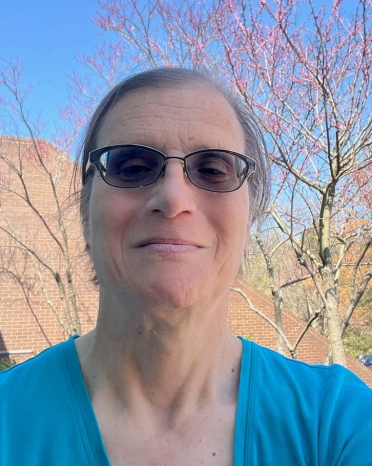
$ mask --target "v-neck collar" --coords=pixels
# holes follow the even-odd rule
[[[79,336],[74,336],[62,345],[63,365],[67,368],[68,372],[67,383],[69,390],[76,419],[89,463],[93,466],[110,466],[110,462],[106,451],[93,407],[83,377],[78,356],[75,345],[75,339]],[[248,437],[252,431],[251,425],[252,421],[252,415],[251,417],[254,384],[250,383],[251,378],[253,353],[251,342],[239,336],[242,342],[242,354],[235,425],[234,436],[234,458],[233,462],[234,466],[248,466],[249,459],[248,458],[249,453],[246,446],[250,443]]]
[[[254,384],[251,383],[252,371],[253,345],[246,339],[239,337],[242,342],[242,353],[237,405],[236,414],[234,440],[234,457],[233,466],[249,466],[249,451],[247,451],[247,447],[250,443],[249,438],[252,432],[252,422],[253,416],[250,414],[253,412],[254,388]]]
[[[70,390],[71,398],[76,419],[87,456],[90,465],[95,466],[110,466],[110,462],[107,455],[99,427],[91,401],[83,377],[78,356],[75,345],[75,339],[79,336],[74,336],[67,341],[63,346],[64,365],[67,367],[69,375],[67,382]]]

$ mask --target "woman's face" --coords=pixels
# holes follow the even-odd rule
[[[126,189],[111,187],[104,182],[98,172],[95,173],[87,217],[84,221],[84,235],[90,249],[102,296],[136,308],[167,309],[187,308],[194,305],[216,302],[229,293],[229,285],[236,275],[246,243],[249,226],[249,208],[247,182],[237,192],[217,193],[205,191],[191,184],[184,173],[181,160],[172,159],[167,164],[165,172],[154,184],[145,187]],[[193,151],[204,148],[222,148],[244,153],[245,147],[243,130],[232,109],[223,96],[215,90],[199,85],[193,85],[163,89],[143,89],[127,94],[111,109],[98,133],[97,148],[117,144],[140,144],[156,148],[168,156],[182,157]]]

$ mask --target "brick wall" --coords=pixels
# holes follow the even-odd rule
[[[230,306],[228,320],[232,333],[247,336],[259,344],[275,350],[276,348],[276,333],[274,328],[260,316],[249,308],[244,298],[236,292],[231,292],[230,299]],[[313,364],[323,364],[329,349],[329,342],[327,338],[312,328],[310,328],[305,335],[298,346],[297,353],[298,359]],[[256,290],[248,283],[242,279],[238,279],[233,287],[239,288],[248,295],[254,306],[261,311],[272,320],[275,321],[274,309],[271,301],[265,296]],[[288,311],[284,311],[283,316],[283,330],[290,343],[294,344],[304,327],[305,323],[295,315]],[[347,367],[372,387],[372,371],[350,356],[347,356]]]
[[[52,188],[45,173],[40,166],[33,143],[30,139],[2,137],[0,139],[0,306],[0,350],[25,351],[37,352],[64,339],[68,336],[59,323],[42,290],[41,284],[48,295],[48,300],[55,308],[63,321],[66,321],[58,287],[51,273],[40,265],[40,261],[45,262],[52,270],[60,273],[67,287],[63,263],[63,258],[57,242],[63,242],[61,229],[58,224],[58,211]],[[69,254],[82,325],[82,331],[86,331],[94,325],[97,305],[96,291],[90,281],[90,264],[85,256],[79,221],[78,207],[69,196],[74,163],[68,155],[58,153],[50,143],[39,141],[43,161],[56,180],[56,190],[66,228],[70,250]],[[28,188],[27,195],[37,211],[33,211],[16,193],[26,196],[21,181],[9,167],[4,158],[22,172],[25,184]],[[40,216],[47,220],[47,224],[57,241],[51,240],[51,235],[41,221]],[[7,228],[19,241],[12,239],[1,228]],[[28,246],[36,255],[28,255],[25,250]]]
[[[7,235],[0,231],[0,243],[2,252],[0,256],[0,351],[18,352],[15,357],[21,360],[63,340],[67,337],[56,317],[51,310],[41,289],[38,274],[38,269],[30,258],[25,259],[24,251],[6,248],[11,243]],[[63,164],[62,170],[63,174],[58,183],[59,198],[64,207],[64,214],[70,247],[70,254],[73,265],[74,279],[83,334],[93,328],[95,324],[98,301],[97,292],[90,280],[91,275],[89,262],[84,254],[77,206],[72,204],[69,198],[70,184],[74,163],[67,155],[62,161],[55,154],[55,149],[46,143],[44,148],[46,160],[56,172],[57,162]],[[2,137],[0,141],[0,156],[4,154],[15,161],[21,155],[25,172],[25,179],[30,189],[30,196],[35,205],[47,219],[56,234],[60,234],[56,224],[56,206],[49,186],[33,155],[30,140]],[[1,206],[18,233],[50,264],[62,273],[61,256],[55,244],[50,238],[40,220],[21,200],[3,189],[1,193]],[[246,336],[264,346],[276,349],[276,333],[272,326],[250,309],[242,296],[235,292],[231,292],[228,324],[233,334]],[[298,350],[298,358],[309,363],[323,363],[329,347],[328,340],[311,328],[300,343]],[[243,280],[237,280],[235,285],[247,293],[255,306],[274,321],[273,303]],[[283,328],[290,342],[294,343],[304,326],[303,322],[290,312],[283,312]],[[56,283],[50,275],[44,273],[44,285],[48,292],[48,296],[63,317],[63,312]],[[372,387],[372,371],[348,356],[348,367]],[[16,181],[0,157],[0,183],[6,183],[9,188],[20,189]],[[5,225],[5,220],[0,215],[0,227]]]

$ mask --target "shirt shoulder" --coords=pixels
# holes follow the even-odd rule
[[[0,465],[17,466],[25,464],[29,466],[60,466],[68,464],[94,464],[89,444],[86,438],[86,431],[81,416],[81,409],[79,405],[73,379],[79,377],[78,371],[73,369],[78,367],[78,361],[74,354],[74,343],[72,339],[45,350],[35,357],[8,370],[0,373]],[[71,355],[72,361],[66,361]]]
[[[249,349],[247,356],[250,360],[250,387],[249,392],[255,401],[253,411],[256,421],[265,419],[265,426],[258,435],[277,445],[277,451],[288,449],[289,444],[293,452],[298,452],[293,464],[346,465],[352,464],[356,466],[372,465],[372,449],[367,449],[368,439],[372,438],[372,390],[354,374],[344,367],[337,365],[311,365],[300,361],[287,358],[269,349],[261,347],[253,343],[248,343]]]
[[[42,386],[47,387],[49,382],[54,381],[55,377],[60,378],[64,370],[63,364],[61,359],[62,355],[61,351],[66,342],[64,342],[43,351],[36,356],[24,362],[18,364],[5,371],[0,372],[0,385],[1,401],[5,401],[4,397],[8,394],[13,398],[17,395],[24,396],[29,392],[31,392],[34,386],[38,387],[39,393]]]

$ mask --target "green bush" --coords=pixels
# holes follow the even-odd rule
[[[353,326],[349,326],[345,332],[343,340],[344,340],[345,348],[352,356],[356,358],[360,355],[372,353],[372,332],[370,326],[361,327]]]
[[[14,359],[6,358],[1,358],[0,361],[0,371],[4,371],[10,368],[15,365],[16,365],[16,361]]]

